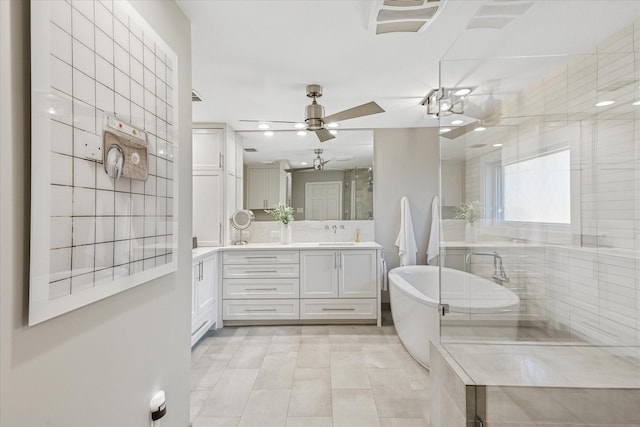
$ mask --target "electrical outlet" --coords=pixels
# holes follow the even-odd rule
[[[296,211],[298,213],[304,213],[304,208],[302,207],[298,207]]]
[[[102,140],[101,136],[92,134],[87,132],[78,131],[75,135],[74,148],[74,155],[101,162],[103,161],[102,144]]]
[[[275,238],[279,238],[280,236],[280,231],[278,230],[275,230],[271,231],[271,237]]]

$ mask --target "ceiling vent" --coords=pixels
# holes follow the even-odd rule
[[[254,148],[244,148],[244,151],[246,152],[253,153],[258,151]]]
[[[466,27],[468,29],[501,29],[529,10],[533,3],[530,1],[524,1],[514,0],[510,1],[498,0],[490,0],[479,8]]]
[[[195,90],[192,90],[191,97],[192,95],[192,102],[202,102],[202,98],[197,94]]]
[[[376,34],[418,32],[422,32],[433,20],[442,6],[447,0],[384,0],[376,3],[376,7],[373,12],[371,25],[372,31]]]

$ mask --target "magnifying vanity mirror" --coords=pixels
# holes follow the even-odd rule
[[[373,130],[343,130],[337,129],[336,138],[321,144],[314,135],[287,131],[273,132],[273,136],[265,136],[263,132],[239,131],[242,136],[244,151],[244,196],[243,207],[254,212],[256,221],[272,221],[273,217],[264,211],[281,202],[294,208],[294,220],[373,220],[373,190],[374,186],[373,163]]]
[[[255,218],[254,213],[250,210],[236,210],[231,216],[230,220],[232,227],[240,231],[240,236],[239,240],[233,242],[234,245],[246,245],[247,241],[243,239],[243,231],[249,227]]]

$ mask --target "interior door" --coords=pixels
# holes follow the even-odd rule
[[[334,182],[320,182],[306,183],[305,188],[305,220],[339,220],[343,217],[341,216],[342,206],[342,182],[336,181]]]

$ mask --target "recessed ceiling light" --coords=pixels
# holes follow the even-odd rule
[[[500,143],[496,143],[496,144],[491,145],[494,147],[501,147],[504,145]]]
[[[328,131],[333,135],[337,135],[338,133],[338,131],[334,129]]]
[[[327,127],[334,128],[339,127],[339,124],[335,122],[331,122],[333,123],[329,123],[328,122]]]
[[[259,129],[269,129],[270,127],[270,125],[265,123],[260,123],[258,126]]]
[[[301,162],[300,165],[305,166],[309,164],[306,162]]]
[[[307,132],[305,131],[298,131],[297,134],[299,136],[306,136],[307,134]]]
[[[299,129],[305,128],[305,124],[303,123],[295,123],[294,126],[294,128]]]
[[[453,125],[459,125],[465,123],[463,122],[465,121],[457,119],[459,120],[454,120],[450,123]]]
[[[456,96],[463,96],[468,94],[472,91],[471,90],[467,88],[457,90],[454,94]]]
[[[486,129],[486,127],[480,126],[475,128],[474,127],[474,131],[481,132],[481,131],[485,131]]]
[[[637,102],[632,103],[632,105],[637,106],[639,106],[640,105],[640,101],[635,101]]]
[[[266,131],[265,133],[264,131],[264,135],[269,137],[274,136],[274,132],[270,131]]]
[[[609,100],[603,100],[605,101],[601,101],[596,104],[594,104],[598,107],[607,106],[611,105],[615,103],[615,101]]]
[[[446,128],[441,128],[439,129],[439,133],[446,133],[451,131],[453,129],[449,128],[444,127]]]

